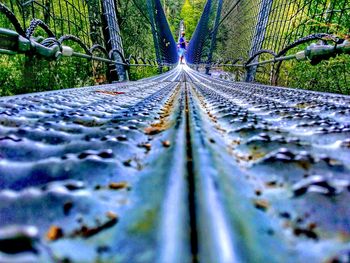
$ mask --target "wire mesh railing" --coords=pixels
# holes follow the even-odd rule
[[[177,45],[175,41],[171,31],[160,0],[147,0],[147,4],[152,30],[153,37],[155,46],[158,63],[159,65],[166,64],[177,64],[178,62]]]
[[[104,31],[112,26],[105,19],[117,20],[115,15],[108,14],[107,10],[109,5],[107,1],[103,1],[106,7],[103,7],[100,1],[96,0],[83,1],[73,0],[57,0],[53,1],[43,0],[16,1],[12,0],[7,0],[1,4],[1,12],[6,15],[1,17],[1,28],[8,28],[16,24],[15,29],[19,35],[27,38],[40,36],[44,37],[53,37],[57,39],[66,40],[70,40],[76,42],[86,50],[95,45],[100,45],[100,51],[111,40],[107,38]],[[115,40],[118,44],[118,49],[122,54],[122,46],[120,36],[117,35]],[[44,29],[44,32],[35,33],[39,28]],[[12,16],[8,16],[9,11],[12,12]],[[119,30],[114,31],[119,35]],[[96,48],[95,46],[92,50],[93,52]]]
[[[32,0],[26,1],[6,0],[0,4],[0,53],[9,55],[18,54],[25,54],[25,61],[20,61],[15,65],[18,71],[22,71],[23,75],[29,76],[38,74],[45,75],[45,82],[54,85],[53,89],[62,88],[62,83],[56,67],[60,65],[64,67],[64,75],[77,75],[72,77],[79,82],[74,83],[65,81],[67,87],[104,83],[108,81],[128,79],[128,72],[131,67],[149,67],[168,66],[177,62],[176,45],[166,21],[160,2],[156,5],[155,14],[156,28],[162,52],[163,59],[156,64],[151,59],[142,59],[141,64],[131,61],[125,57],[137,57],[141,55],[128,52],[124,54],[120,27],[117,19],[127,20],[127,17],[118,17],[117,2],[110,0],[90,0],[86,1],[76,0]],[[41,82],[35,77],[29,79],[22,76],[22,80],[18,80],[16,86],[34,86],[28,90],[21,91],[23,92],[39,91],[36,86]],[[79,58],[69,62],[75,66],[71,67],[66,62],[58,61],[58,57],[71,56]],[[0,62],[4,65],[10,64],[17,59],[7,59],[2,56]],[[0,83],[10,87],[6,80],[9,74],[3,74],[0,78]],[[1,89],[0,94],[9,94]],[[137,6],[137,1],[132,2]],[[92,77],[95,81],[91,82]]]
[[[290,1],[282,0],[236,0],[232,1],[224,0],[221,15],[220,22],[215,24],[213,19],[201,24],[201,21],[197,28],[206,27],[210,30],[202,37],[201,42],[206,43],[198,52],[201,56],[195,60],[196,64],[208,64],[212,66],[224,66],[234,72],[234,78],[238,80],[253,81],[291,86],[301,86],[307,88],[311,82],[316,82],[311,89],[318,85],[331,92],[334,87],[346,86],[348,77],[347,65],[350,61],[348,56],[337,56],[344,53],[348,53],[348,43],[350,23],[350,2],[345,0],[294,0]],[[315,73],[327,67],[338,68],[334,74],[343,78],[340,84],[335,78],[329,78],[322,83],[315,79]],[[301,65],[309,63],[299,63],[292,59],[297,58],[296,53],[308,48],[304,53],[303,59],[311,60],[312,64],[318,66],[312,67]],[[212,55],[209,45],[213,32],[218,29],[216,40],[216,47]],[[300,75],[306,68],[310,76],[294,78],[289,72]],[[213,4],[211,8],[205,12],[214,13],[217,7]],[[339,45],[347,46],[339,51]],[[214,56],[208,60],[208,54]],[[346,66],[337,67],[338,63]],[[350,93],[349,89],[341,92]],[[188,59],[191,60],[191,51]],[[295,79],[301,80],[296,83]],[[209,53],[204,51],[209,49]],[[281,63],[286,60],[290,61]],[[324,61],[333,58],[329,61]]]
[[[348,1],[338,0],[333,1],[321,0],[312,1],[302,0],[287,1],[279,0],[271,0],[251,1],[247,0],[245,1],[236,1],[231,12],[223,22],[219,33],[224,33],[229,35],[230,39],[234,39],[234,41],[225,41],[229,46],[221,50],[224,57],[230,57],[235,58],[242,57],[245,61],[261,50],[270,50],[277,54],[294,42],[306,36],[318,33],[323,33],[334,34],[343,37],[348,33],[350,4]],[[224,1],[227,7],[230,1]]]
[[[209,51],[208,49],[210,41],[211,34],[210,33],[210,24],[213,19],[215,13],[215,9],[217,0],[208,0],[205,4],[203,12],[191,39],[188,45],[188,50],[186,56],[186,60],[188,64],[192,65],[199,64],[203,61],[202,58],[208,54],[204,51]]]
[[[53,89],[72,86],[87,85],[97,83],[101,84],[109,81],[126,79],[125,71],[126,65],[123,52],[119,28],[116,19],[115,9],[111,0],[102,1],[96,0],[83,1],[77,0],[34,0],[24,1],[6,0],[0,4],[1,53],[10,54],[26,54],[23,68],[21,68],[20,62],[16,65],[25,76],[33,76],[29,78],[21,77],[28,80],[19,80],[17,85],[32,87],[28,90],[23,90],[23,92],[37,91],[43,88],[37,85],[51,84]],[[57,61],[61,56],[72,56],[89,60],[85,61],[80,59],[68,62]],[[73,76],[73,81],[66,81],[68,74]],[[45,75],[45,81],[39,81],[39,75]],[[10,59],[2,59],[2,64],[6,65]],[[63,70],[57,69],[58,66],[65,66]],[[19,36],[14,36],[15,31]],[[47,61],[41,61],[44,57]],[[75,72],[81,73],[75,76]]]

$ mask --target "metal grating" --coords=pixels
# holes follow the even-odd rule
[[[347,257],[350,248],[349,237],[350,211],[348,207],[349,192],[350,126],[350,97],[345,96],[244,83],[235,83],[211,78],[185,67],[179,66],[168,73],[141,81],[25,95],[0,99],[0,253],[0,261],[48,262],[52,261],[75,262],[283,262],[326,262]]]

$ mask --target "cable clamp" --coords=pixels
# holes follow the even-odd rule
[[[61,49],[62,55],[67,57],[71,57],[73,54],[73,49],[71,47],[67,46],[62,46]]]
[[[295,58],[299,61],[307,59],[306,58],[306,56],[305,51],[299,51],[301,52],[297,52],[295,56]]]

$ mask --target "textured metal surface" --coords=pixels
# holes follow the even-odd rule
[[[213,80],[191,71],[192,87],[190,96],[193,101],[192,119],[193,139],[193,149],[198,149],[196,171],[199,182],[197,192],[200,205],[198,218],[201,223],[199,232],[201,239],[203,258],[212,258],[207,262],[213,262],[221,255],[242,262],[318,262],[329,260],[349,248],[348,239],[349,235],[348,182],[350,153],[349,148],[349,97],[281,88]],[[203,229],[211,229],[212,239],[208,239],[207,232]],[[209,249],[217,245],[217,251]],[[231,262],[224,258],[219,262]]]
[[[341,262],[346,262],[349,252],[350,211],[348,207],[349,194],[350,124],[350,97],[321,93],[212,79],[183,65],[165,74],[140,81],[4,98],[0,99],[0,261],[23,261],[44,262],[69,260],[73,262],[325,262],[337,259]]]

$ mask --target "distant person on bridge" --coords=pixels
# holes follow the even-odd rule
[[[183,32],[182,31],[181,36],[178,43],[178,51],[180,59],[180,63],[183,64],[183,60],[186,50],[186,45],[187,45],[185,37],[185,32]]]

